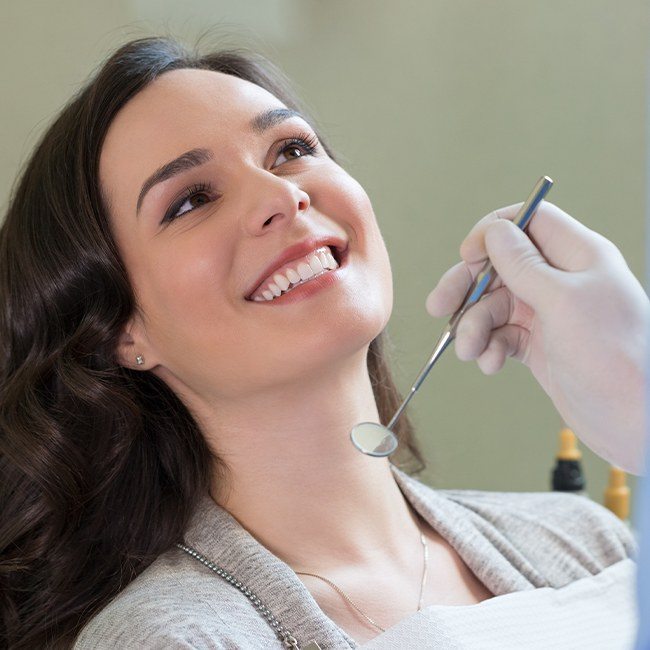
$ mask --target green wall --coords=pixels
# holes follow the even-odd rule
[[[227,45],[243,44],[262,50],[286,71],[342,157],[343,166],[362,183],[372,200],[392,260],[396,301],[389,328],[394,344],[395,369],[400,387],[406,392],[431,351],[445,320],[434,320],[425,312],[424,300],[444,271],[458,260],[458,246],[472,225],[492,209],[523,200],[539,176],[549,174],[556,182],[548,199],[619,245],[633,272],[642,279],[644,242],[645,78],[649,20],[648,5],[643,0],[509,1],[464,0],[430,1],[313,0],[203,1],[120,0],[112,3],[70,1],[2,3],[0,66],[5,91],[1,106],[0,198],[4,209],[11,184],[40,132],[99,62],[117,45],[131,38],[169,31],[189,40],[213,24]],[[430,465],[423,478],[435,486],[504,490],[547,490],[561,421],[551,403],[524,366],[510,360],[499,374],[486,378],[474,363],[460,362],[450,349],[432,372],[409,407]],[[583,447],[589,494],[601,502],[608,465]]]

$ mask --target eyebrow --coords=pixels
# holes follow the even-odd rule
[[[136,216],[138,215],[145,196],[152,187],[188,170],[201,165],[213,159],[214,155],[210,149],[202,148],[196,148],[182,154],[173,160],[163,165],[144,181],[139,194],[136,207]],[[293,117],[298,117],[307,121],[300,113],[292,109],[280,108],[275,108],[263,111],[254,117],[249,123],[249,128],[258,134],[262,134],[271,128]]]

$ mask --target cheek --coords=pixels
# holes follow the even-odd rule
[[[225,335],[232,326],[232,299],[230,286],[231,260],[224,246],[217,246],[207,237],[188,237],[186,232],[184,237],[170,238],[169,245],[159,249],[149,260],[148,269],[141,271],[142,291],[140,297],[145,313],[150,317],[150,338],[172,346],[182,345],[187,336],[194,332],[212,333],[217,338]]]
[[[358,182],[340,167],[338,173],[332,175],[332,182],[330,186],[330,200],[325,209],[327,214],[337,215],[339,221],[349,232],[351,240],[364,253],[371,254],[376,253],[383,258],[381,265],[385,267],[387,260],[387,253],[371,201],[364,189]]]
[[[322,182],[318,190],[330,208],[339,213],[343,211],[342,217],[350,219],[360,217],[366,219],[370,217],[374,220],[374,214],[370,200],[362,185],[338,165],[334,165],[321,174]]]
[[[348,321],[356,320],[380,331],[387,323],[391,315],[393,304],[393,292],[392,271],[387,249],[374,212],[370,199],[362,186],[341,168],[337,167],[336,173],[330,173],[328,200],[319,209],[325,214],[330,216],[347,231],[351,254],[352,282],[344,293],[347,300],[345,306],[348,310]]]
[[[342,170],[342,175],[338,187],[337,200],[339,204],[336,207],[338,213],[351,231],[352,245],[357,247],[357,254],[363,257],[369,271],[373,276],[377,284],[386,287],[392,305],[392,271],[386,245],[379,227],[370,198],[360,184],[353,178]]]

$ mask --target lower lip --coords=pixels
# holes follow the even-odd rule
[[[348,251],[344,255],[341,261],[341,265],[337,269],[328,271],[311,280],[297,286],[290,291],[270,301],[267,300],[261,301],[248,300],[254,304],[262,306],[270,306],[278,304],[288,304],[300,301],[315,294],[323,289],[337,284],[340,280],[347,272]]]

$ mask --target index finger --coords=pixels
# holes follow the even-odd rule
[[[526,230],[528,236],[539,251],[553,267],[566,271],[579,271],[590,267],[602,253],[604,247],[611,244],[606,238],[585,226],[555,205],[543,200],[538,207]],[[461,244],[460,251],[462,259],[471,264],[486,260],[485,233],[490,224],[499,219],[507,219],[514,221],[523,203],[517,203],[493,211],[478,221]]]

